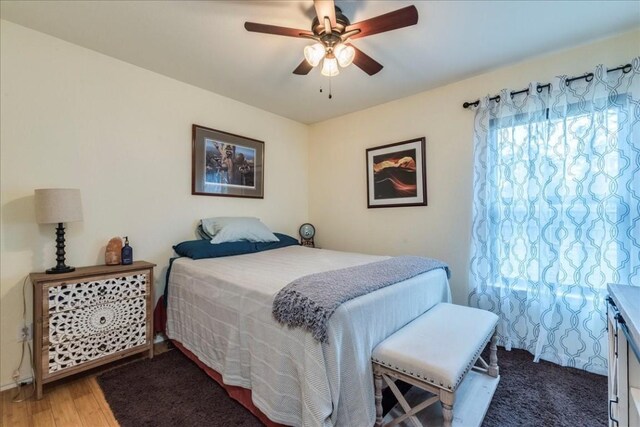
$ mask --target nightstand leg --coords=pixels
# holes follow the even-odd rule
[[[43,386],[41,381],[34,380],[35,382],[35,396],[37,400],[38,400],[42,399],[43,395]]]
[[[154,351],[153,346],[148,350],[147,354],[148,352],[148,358],[151,359],[152,359],[154,355]]]

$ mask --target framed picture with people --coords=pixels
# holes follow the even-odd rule
[[[258,140],[193,124],[192,129],[192,194],[199,195],[259,198],[264,198],[264,142]]]

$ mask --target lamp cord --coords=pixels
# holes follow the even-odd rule
[[[21,354],[19,366],[17,368],[14,373],[13,378],[17,388],[16,392],[12,399],[13,404],[25,401],[31,398],[35,392],[35,383],[32,346],[28,339],[24,339],[21,348]],[[25,346],[28,349],[32,380],[32,388],[31,393],[20,398],[19,397],[22,391],[22,384],[19,380],[20,375],[20,371],[24,362],[25,350]],[[26,315],[26,287],[28,276],[26,276],[23,282],[22,290],[23,296],[23,313],[22,311],[23,328],[27,326]]]

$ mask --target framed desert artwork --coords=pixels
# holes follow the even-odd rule
[[[264,198],[264,142],[257,140],[193,124],[192,129],[192,194],[197,195],[260,198]]]
[[[425,137],[366,149],[368,208],[415,206],[427,206],[426,180]]]

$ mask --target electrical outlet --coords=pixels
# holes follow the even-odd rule
[[[17,334],[17,341],[19,342],[28,341],[32,340],[32,324],[27,324],[19,326]]]

